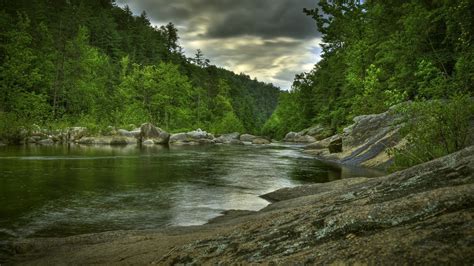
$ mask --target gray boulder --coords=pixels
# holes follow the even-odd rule
[[[240,140],[244,142],[251,142],[255,139],[259,137],[253,135],[247,134],[243,134],[240,136]]]
[[[75,143],[85,145],[124,145],[137,144],[137,139],[131,137],[117,136],[102,136],[98,137],[84,137],[76,141]]]
[[[253,144],[260,145],[264,145],[272,143],[268,140],[263,138],[257,138],[253,140],[252,143]]]
[[[53,145],[54,143],[54,141],[52,139],[48,138],[46,139],[44,139],[37,141],[37,144],[44,145]]]
[[[200,129],[196,130],[185,133],[179,133],[171,135],[169,139],[169,144],[172,145],[192,145],[209,144],[213,144],[215,143],[213,135],[207,132]]]
[[[154,145],[155,143],[154,144],[153,140],[146,140],[141,143],[144,145]]]
[[[236,142],[237,140],[240,144],[242,142],[239,140],[240,134],[241,133],[235,132],[234,133],[224,134],[215,139],[216,144],[217,143],[226,144],[233,144],[230,142],[238,143]]]
[[[390,148],[394,147],[398,147],[403,144],[399,131],[402,125],[400,121],[399,116],[392,107],[391,109],[383,113],[377,114],[358,116],[353,119],[354,123],[343,130],[343,134],[334,136],[312,144],[307,147],[307,152],[315,155],[323,159],[334,161],[344,164],[384,169],[390,166],[392,159],[386,151]]]
[[[117,130],[117,134],[120,136],[129,137],[140,138],[141,130],[142,129],[138,128],[131,131],[130,131],[123,129],[119,129]]]
[[[315,126],[305,129],[299,132],[289,132],[285,137],[283,141],[287,142],[302,143],[312,143],[318,140],[321,140],[331,136],[331,131],[324,127],[320,125],[315,125]]]
[[[337,135],[331,139],[329,145],[328,144],[328,149],[330,153],[337,153],[342,152],[342,137],[338,135]]]
[[[142,141],[151,140],[156,144],[167,144],[170,138],[170,134],[159,128],[149,123],[146,123],[141,125],[140,130],[140,135],[139,135]]]

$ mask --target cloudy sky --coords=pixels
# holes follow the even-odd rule
[[[319,59],[319,34],[314,21],[302,12],[303,8],[312,8],[316,6],[317,0],[118,0],[119,7],[128,5],[134,13],[138,15],[144,10],[153,24],[158,26],[172,22],[177,26],[181,38],[180,43],[184,48],[187,56],[192,57],[197,49],[201,49],[206,57],[210,59],[211,63],[231,70],[237,73],[243,72],[262,81],[270,82],[286,90],[290,87],[295,74],[310,70]]]

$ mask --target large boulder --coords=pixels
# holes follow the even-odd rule
[[[129,137],[133,137],[139,139],[141,134],[141,129],[139,128],[137,128],[131,131],[130,131],[123,129],[119,129],[117,130],[117,134],[120,136]]]
[[[224,134],[218,137],[214,140],[216,143],[227,144],[235,144],[239,145],[243,144],[242,141],[239,140],[240,134],[241,133],[235,132],[234,133]]]
[[[167,144],[169,140],[170,136],[170,134],[159,128],[149,123],[146,123],[141,125],[140,130],[140,137],[141,141],[152,140],[154,144]]]
[[[44,145],[53,145],[54,143],[54,141],[52,139],[48,138],[47,139],[43,139],[36,142],[37,144]]]
[[[328,149],[330,153],[337,153],[342,152],[342,137],[338,135],[337,135],[333,138],[332,138],[328,146]]]
[[[315,126],[305,129],[299,132],[290,132],[285,136],[283,141],[287,142],[302,143],[312,143],[316,141],[324,139],[331,136],[332,131],[320,125],[315,125]]]
[[[393,107],[389,110],[380,114],[364,115],[353,118],[354,124],[344,129],[342,135],[336,135],[318,142],[313,143],[307,146],[307,152],[315,155],[321,158],[349,165],[369,167],[385,169],[390,166],[392,159],[387,153],[387,149],[400,146],[402,142],[399,132],[401,124],[398,114]]]
[[[211,133],[209,133],[200,129],[196,129],[198,130],[188,132],[186,133],[179,133],[171,135],[169,139],[169,144],[172,145],[189,145],[210,144],[215,144],[214,137]]]
[[[116,146],[122,145],[126,145],[137,144],[137,139],[133,138],[134,137],[114,136],[100,136],[98,137],[84,137],[76,141],[75,142],[75,143],[85,145],[118,145]]]
[[[317,140],[313,137],[312,136],[303,134],[299,132],[290,132],[285,136],[284,140],[285,142],[304,143],[311,143],[316,141]]]
[[[268,140],[263,138],[257,138],[253,140],[252,143],[253,144],[260,145],[264,145],[272,143]]]
[[[259,137],[249,134],[243,134],[240,136],[240,140],[244,142],[251,142],[255,139]]]

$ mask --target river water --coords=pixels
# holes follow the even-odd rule
[[[377,173],[360,169],[341,168],[323,163],[303,153],[301,146],[272,144],[267,146],[206,146],[171,148],[159,146],[147,147],[128,146],[122,147],[50,146],[46,147],[38,146],[0,147],[0,241],[29,237],[50,237],[128,229],[154,229],[170,226],[200,225],[220,215],[222,211],[231,209],[248,210],[258,210],[269,204],[258,196],[285,187],[291,187],[303,184],[323,182],[356,176],[372,176]]]

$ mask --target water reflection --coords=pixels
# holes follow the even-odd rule
[[[228,146],[186,147],[140,146],[133,145],[120,147],[100,146],[48,146],[0,147],[0,240],[11,237],[50,236],[59,236],[124,229],[153,229],[165,226],[202,224],[228,209],[257,210],[269,204],[258,196],[283,187],[290,187],[306,183],[323,182],[354,176],[369,176],[377,174],[358,169],[341,168],[323,163],[301,153],[299,146],[272,145],[268,146]]]

